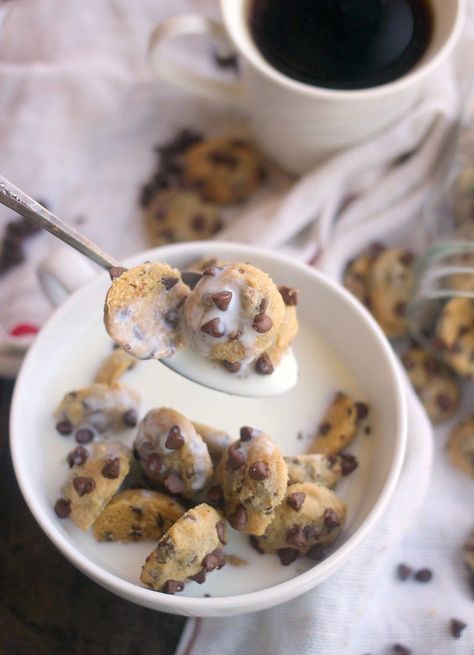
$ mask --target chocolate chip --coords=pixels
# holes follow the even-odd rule
[[[451,634],[454,638],[459,639],[461,636],[463,630],[467,627],[466,623],[458,619],[453,618],[451,619],[450,620],[450,630]]]
[[[415,362],[412,357],[408,354],[407,353],[403,355],[402,355],[401,359],[404,366],[406,370],[412,370],[415,366]]]
[[[110,458],[106,460],[104,465],[101,470],[103,477],[110,479],[118,479],[120,472],[120,459],[117,457],[113,458]]]
[[[267,479],[271,476],[271,471],[267,463],[261,460],[257,460],[249,466],[248,472],[249,476],[253,479],[259,481]]]
[[[397,655],[411,655],[412,651],[406,647],[400,644],[395,644],[393,647],[393,653]]]
[[[357,420],[359,421],[367,417],[367,416],[369,412],[369,406],[364,402],[359,401],[355,403],[355,405]]]
[[[330,508],[326,508],[324,512],[324,526],[329,529],[333,529],[340,526],[341,522],[338,516],[334,510]]]
[[[253,535],[249,535],[249,542],[252,547],[260,554],[263,555],[265,552],[261,547],[257,537]]]
[[[213,164],[220,166],[224,166],[229,169],[233,170],[238,167],[239,161],[235,155],[228,151],[222,148],[223,149],[217,149],[208,153],[207,157],[209,161]]]
[[[331,423],[327,422],[324,422],[319,425],[318,431],[318,435],[322,436],[326,436],[330,431],[332,428]]]
[[[225,563],[225,557],[223,551],[218,548],[213,551],[205,556],[202,561],[202,565],[206,572],[209,572],[215,569],[219,569],[223,567]]]
[[[75,438],[76,442],[83,444],[83,443],[87,443],[91,442],[94,438],[94,432],[91,428],[85,427],[78,429],[75,433]]]
[[[453,407],[454,401],[445,393],[441,392],[435,396],[435,401],[438,408],[443,411],[450,411]]]
[[[222,311],[226,311],[230,304],[233,295],[231,291],[221,291],[215,293],[211,295],[211,299],[217,308]]]
[[[221,485],[212,485],[207,492],[207,498],[210,503],[215,504],[219,504],[223,499],[223,493]]]
[[[240,504],[232,515],[228,516],[228,520],[230,524],[233,528],[237,530],[241,530],[245,528],[247,524],[247,514],[245,508]]]
[[[303,527],[299,525],[295,525],[287,530],[285,537],[285,542],[290,546],[298,549],[303,547],[306,543],[306,538],[304,532]]]
[[[401,318],[405,316],[406,312],[406,303],[404,302],[397,302],[393,307],[393,311],[395,315]]]
[[[222,364],[226,370],[232,373],[234,373],[238,372],[241,368],[241,363],[239,362],[230,362],[226,360],[223,360]]]
[[[241,441],[248,441],[252,439],[254,437],[258,435],[259,431],[251,427],[247,426],[243,426],[240,430],[240,437]]]
[[[324,548],[321,544],[315,544],[308,549],[307,553],[306,551],[306,556],[314,561],[318,562],[325,558],[326,554]]]
[[[342,476],[346,476],[353,472],[358,466],[358,460],[354,455],[342,453],[340,456]]]
[[[423,568],[415,572],[413,577],[418,581],[425,583],[425,582],[429,582],[432,578],[432,571],[428,568]]]
[[[442,339],[436,336],[432,339],[431,344],[432,348],[437,351],[443,351],[447,349],[447,345],[446,344]]]
[[[61,519],[67,518],[71,512],[71,501],[63,498],[59,498],[56,502],[54,506],[54,510],[57,517]]]
[[[118,278],[124,273],[128,270],[127,269],[123,267],[119,266],[113,266],[108,270],[111,280],[114,280]]]
[[[371,432],[371,428],[370,426],[366,426],[364,429],[364,433],[367,435],[369,435]]]
[[[224,546],[227,542],[225,538],[225,525],[223,521],[218,521],[215,526],[219,541],[220,541]]]
[[[286,500],[288,505],[298,512],[303,505],[306,495],[304,492],[295,492],[288,495]]]
[[[189,576],[190,579],[198,583],[199,584],[203,584],[206,580],[206,570],[203,568],[196,574],[192,576]]]
[[[81,497],[92,492],[96,486],[95,480],[90,477],[78,476],[73,479],[73,486],[79,496]]]
[[[269,356],[265,353],[261,354],[255,363],[255,371],[262,375],[271,375],[274,371],[274,367],[271,361]]]
[[[163,463],[161,457],[156,453],[149,453],[146,458],[145,463],[145,467],[147,471],[153,474],[157,474],[161,471]]]
[[[182,591],[184,588],[184,584],[183,582],[170,579],[166,581],[163,587],[162,591],[167,594],[173,595],[178,592]]]
[[[295,549],[291,548],[281,548],[277,550],[277,554],[279,558],[282,565],[287,566],[294,562],[299,556],[299,551]]]
[[[59,421],[56,425],[56,429],[61,435],[66,436],[71,434],[73,429],[73,427],[71,423],[67,419]]]
[[[266,333],[272,329],[273,323],[272,319],[268,314],[260,313],[255,315],[254,320],[253,318],[252,326],[255,331],[259,333]]]
[[[192,217],[191,222],[191,226],[195,232],[203,232],[206,226],[206,217],[202,214],[197,214]]]
[[[173,450],[178,450],[183,447],[185,443],[185,439],[180,430],[179,426],[173,425],[169,431],[165,444],[166,448]]]
[[[216,50],[213,54],[213,58],[216,65],[221,68],[228,69],[232,69],[237,73],[239,69],[239,61],[237,55],[233,54],[227,55],[220,55]]]
[[[179,474],[172,472],[165,478],[164,483],[165,487],[172,493],[181,493],[185,488],[185,484],[183,480]]]
[[[374,258],[378,257],[380,254],[386,250],[386,246],[383,244],[379,242],[374,242],[369,246],[368,253],[369,257]]]
[[[172,288],[178,283],[179,280],[180,279],[174,276],[165,276],[161,278],[161,282],[163,285],[166,291],[168,291]]]
[[[408,265],[412,264],[414,260],[414,254],[408,251],[405,251],[405,252],[401,254],[399,259],[402,264]]]
[[[127,535],[131,538],[135,540],[140,540],[143,536],[143,531],[140,527],[136,526],[132,526],[131,530],[128,531]]]
[[[138,506],[134,506],[130,505],[130,509],[133,514],[138,518],[142,518],[143,516],[143,508]],[[162,517],[159,515],[158,515],[157,519]],[[157,525],[159,525],[157,520]]]
[[[236,470],[240,468],[245,462],[246,457],[244,452],[233,444],[227,450],[228,455],[228,459],[227,461],[228,465],[232,470]]]
[[[134,409],[128,409],[123,415],[123,419],[122,419],[125,426],[130,427],[136,427],[136,426],[138,422],[138,414],[136,410]]]
[[[298,303],[298,292],[296,289],[283,285],[279,285],[278,289],[286,306],[296,306]]]
[[[397,578],[402,581],[406,580],[411,576],[413,571],[412,567],[409,566],[405,564],[402,563],[397,566],[396,571]]]
[[[209,335],[215,338],[219,338],[225,335],[225,331],[220,326],[220,319],[216,317],[216,318],[210,320],[204,324],[200,328],[201,332]]]
[[[67,459],[70,469],[75,465],[80,466],[84,464],[88,457],[88,452],[83,446],[78,446],[72,451],[68,454]]]

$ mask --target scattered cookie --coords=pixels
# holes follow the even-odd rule
[[[346,516],[346,505],[333,492],[325,487],[309,482],[293,484],[289,486],[283,501],[276,510],[274,519],[267,528],[264,534],[258,538],[258,544],[264,552],[282,554],[285,561],[287,557],[287,550],[291,548],[295,557],[301,554],[311,554],[310,550],[316,546],[322,548],[327,547],[335,541],[341,532]]]
[[[147,558],[140,577],[141,582],[149,588],[167,593],[174,593],[183,589],[185,580],[190,578],[199,583],[204,582],[207,573],[213,570],[222,568],[225,562],[222,546],[226,544],[226,529],[224,519],[218,511],[206,504],[201,504],[189,510],[173,524],[160,540],[156,548]]]
[[[163,190],[155,194],[146,209],[145,220],[150,243],[156,245],[185,241],[192,241],[206,239],[214,235],[221,228],[221,221],[219,212],[216,207],[202,200],[195,192],[177,188]]]
[[[197,433],[201,436],[207,447],[214,466],[219,462],[223,453],[231,444],[233,440],[229,434],[224,431],[218,429],[204,424],[192,421],[192,423]]]
[[[110,385],[101,383],[94,383],[86,387],[73,391],[66,394],[55,412],[56,428],[63,435],[71,434],[74,429],[89,426],[102,433],[108,430],[118,430],[129,427],[133,427],[137,424],[140,399],[138,393],[122,384],[116,383]]]
[[[443,358],[449,366],[462,376],[470,378],[474,377],[474,299],[462,297],[456,297],[449,300],[444,306],[438,318],[436,326],[436,339],[439,344]]]
[[[448,451],[451,463],[456,467],[474,478],[474,415],[463,420],[455,426],[451,433],[448,444]]]
[[[327,455],[336,455],[349,446],[354,439],[359,421],[367,416],[369,409],[366,403],[360,402],[355,402],[346,394],[342,392],[338,392],[329,406],[323,418],[318,427],[317,432],[309,452]]]
[[[184,153],[184,183],[202,196],[205,200],[227,205],[241,202],[247,199],[257,188],[264,178],[264,174],[261,157],[254,146],[249,141],[239,138],[232,137],[228,138],[210,138],[202,141],[192,146]]]
[[[360,302],[366,306],[369,306],[368,287],[370,274],[374,258],[369,255],[362,255],[349,262],[343,276],[343,284]]]
[[[201,279],[187,297],[183,307],[185,331],[193,347],[203,356],[232,363],[253,361],[273,344],[285,314],[285,305],[282,297],[276,286],[268,275],[259,269],[248,264],[237,263],[206,269]]]
[[[282,500],[286,490],[288,477],[286,464],[279,449],[269,436],[258,430],[245,426],[240,430],[240,440],[231,445],[224,453],[216,470],[214,487],[220,485],[223,499],[225,515],[233,528],[250,534],[261,535],[273,518],[276,508]]]
[[[372,313],[388,337],[400,337],[407,335],[407,328],[405,320],[405,313],[410,291],[414,281],[414,256],[411,252],[397,248],[388,248],[379,254],[373,261],[370,271],[368,289],[369,302]]]
[[[125,373],[136,365],[137,360],[129,354],[120,348],[116,347],[102,362],[94,378],[94,382],[97,383],[112,385],[118,381],[122,376]]]
[[[104,312],[104,321],[107,331],[113,340],[123,349],[137,359],[162,358],[171,356],[181,344],[179,311],[189,291],[188,287],[182,282],[180,272],[164,263],[145,263],[129,270],[125,270],[113,280],[106,297]]]
[[[212,462],[206,445],[189,420],[177,411],[167,408],[151,409],[140,423],[134,446],[143,470],[147,478],[154,480],[165,486],[168,491],[173,494],[180,494],[186,497],[193,497],[206,486],[213,472]]]
[[[129,489],[115,495],[98,517],[93,526],[93,532],[96,540],[109,542],[116,541],[128,542],[141,541],[158,541],[162,536],[185,512],[185,508],[168,496],[158,492],[144,489]]]
[[[417,346],[412,346],[402,355],[401,360],[416,391],[432,422],[437,423],[450,419],[455,413],[459,407],[462,393],[461,385],[454,373],[424,350]]]
[[[87,453],[86,458],[77,460],[72,456],[71,461],[73,465],[69,480],[62,488],[62,498],[58,500],[55,506],[56,515],[60,518],[69,517],[82,531],[90,528],[119,488],[129,470],[131,454],[128,448],[119,443],[110,442],[94,443],[86,448],[82,447]]]
[[[352,455],[346,454],[340,455],[303,454],[293,457],[285,457],[288,471],[288,484],[311,482],[330,488],[335,486],[342,476],[347,475],[356,469],[358,465],[357,459]]]

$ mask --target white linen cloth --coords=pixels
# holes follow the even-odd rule
[[[210,132],[240,126],[240,118],[152,79],[145,61],[146,40],[154,25],[169,15],[191,10],[216,15],[215,0],[143,0],[133,3],[128,0],[17,0],[0,4],[0,172],[35,197],[47,199],[53,210],[119,259],[146,247],[137,200],[139,187],[153,167],[152,145],[168,140],[182,126]],[[473,606],[462,572],[459,547],[473,525],[474,490],[472,481],[450,468],[443,450],[447,428],[437,429],[434,439],[423,410],[407,385],[410,420],[409,445],[401,479],[385,516],[341,571],[310,593],[283,606],[252,615],[223,619],[190,620],[178,651],[180,655],[268,655],[278,653],[353,655],[388,653],[391,643],[405,643],[417,654],[472,655],[474,636]],[[345,262],[372,239],[414,244],[419,237],[419,212],[447,134],[458,110],[460,93],[472,67],[474,20],[471,0],[468,24],[455,58],[441,71],[422,101],[404,119],[376,139],[335,157],[294,184],[289,192],[273,193],[227,228],[221,237],[279,249],[305,261],[311,259],[337,279]],[[27,262],[0,279],[0,321],[4,343],[10,330],[19,323],[43,324],[51,309],[38,290],[34,268],[55,243],[46,233],[30,239]],[[435,573],[431,584],[394,581],[394,565],[402,560],[415,567],[430,566]],[[471,624],[458,641],[448,634],[447,621],[455,616]],[[0,225],[11,219],[11,213],[0,207]],[[206,44],[196,43],[204,58],[209,55]],[[473,406],[473,394],[465,399],[465,412]],[[0,367],[9,357],[0,349]],[[429,479],[433,443],[435,456]]]

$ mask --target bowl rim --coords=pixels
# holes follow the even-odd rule
[[[169,608],[170,612],[193,615],[203,611],[207,616],[228,613],[242,613],[276,605],[299,595],[313,586],[314,579],[321,580],[329,576],[335,566],[341,563],[362,542],[384,511],[397,483],[403,462],[407,438],[407,412],[402,377],[398,363],[387,339],[369,312],[345,289],[316,269],[305,264],[290,259],[284,255],[246,244],[218,241],[201,241],[197,243],[174,244],[147,250],[126,259],[124,263],[128,267],[147,260],[166,260],[176,254],[198,256],[204,251],[211,256],[222,256],[222,251],[241,257],[243,253],[282,262],[286,265],[305,275],[309,275],[343,300],[366,326],[384,353],[395,391],[396,414],[398,425],[394,426],[396,441],[391,465],[381,491],[364,519],[351,536],[324,560],[290,579],[262,589],[237,595],[207,598],[159,594],[155,591],[122,579],[93,562],[75,544],[71,544],[56,526],[54,517],[47,514],[36,496],[34,487],[22,470],[21,439],[17,438],[23,405],[23,389],[29,380],[37,351],[42,348],[43,341],[47,339],[50,327],[60,322],[80,296],[87,296],[89,288],[105,278],[108,273],[99,274],[75,292],[55,310],[35,340],[25,359],[16,382],[12,400],[10,416],[10,448],[15,474],[23,496],[30,510],[42,529],[63,555],[85,574],[114,593],[145,606],[164,611]]]

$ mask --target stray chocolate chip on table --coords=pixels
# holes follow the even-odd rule
[[[423,583],[428,582],[432,579],[433,574],[431,570],[428,568],[423,568],[417,571],[416,571],[413,577],[418,581]]]
[[[455,638],[458,639],[460,638],[463,631],[467,626],[467,624],[459,619],[453,618],[449,622],[451,635]]]
[[[409,566],[405,564],[402,563],[397,566],[396,572],[398,580],[404,581],[406,580],[412,575],[413,571],[412,567]]]
[[[394,644],[393,649],[393,653],[397,655],[410,655],[413,653],[410,649],[403,645],[399,644]]]

